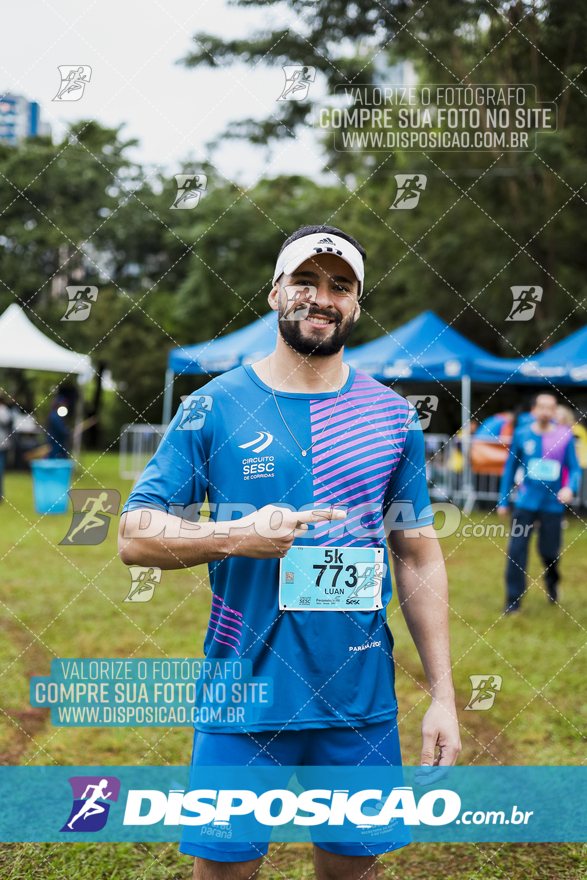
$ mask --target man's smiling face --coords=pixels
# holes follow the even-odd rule
[[[360,313],[358,298],[359,283],[353,270],[347,262],[334,254],[322,253],[306,260],[290,275],[283,275],[276,282],[269,298],[277,302],[279,314],[279,331],[285,342],[293,349],[303,355],[330,356],[339,352],[346,342]]]

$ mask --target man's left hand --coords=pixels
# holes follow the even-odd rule
[[[433,699],[432,703],[424,716],[422,723],[422,747],[420,765],[443,766],[454,766],[462,749],[455,703],[453,698],[447,699]]]
[[[565,505],[569,505],[572,501],[574,497],[573,490],[569,487],[563,487],[558,491],[557,496],[558,500]]]

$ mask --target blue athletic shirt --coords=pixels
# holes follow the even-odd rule
[[[250,658],[255,676],[272,676],[274,695],[272,707],[262,708],[255,724],[223,724],[222,731],[294,729],[363,725],[394,718],[397,714],[392,653],[394,639],[386,622],[386,607],[393,593],[383,520],[393,500],[410,501],[417,524],[402,516],[401,528],[433,524],[425,473],[424,441],[413,406],[394,391],[351,367],[337,403],[337,392],[305,393],[275,392],[286,423],[304,450],[314,444],[304,458],[277,410],[270,388],[249,365],[230,370],[193,393],[200,402],[199,414],[192,421],[197,430],[185,430],[184,401],[130,495],[122,511],[148,506],[180,514],[180,506],[201,505],[207,496],[216,521],[230,520],[266,504],[281,504],[297,510],[331,506],[347,508],[347,519],[310,525],[306,538],[296,538],[294,544],[339,547],[384,547],[386,568],[382,589],[382,611],[280,611],[278,598],[279,560],[233,557],[208,563],[213,605],[203,650],[208,659]],[[210,730],[210,724],[195,724],[196,729]]]
[[[500,506],[509,506],[509,495],[514,483],[515,472],[521,466],[524,472],[524,477],[517,490],[517,496],[513,506],[532,511],[543,511],[557,513],[564,513],[565,507],[557,498],[557,493],[562,488],[563,468],[568,469],[568,485],[576,495],[581,479],[581,471],[577,459],[574,444],[574,435],[570,427],[565,425],[557,426],[551,431],[540,435],[532,429],[533,422],[516,429],[513,436],[509,454],[500,484]]]

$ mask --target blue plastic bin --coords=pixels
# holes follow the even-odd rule
[[[44,459],[31,461],[31,466],[33,481],[33,495],[35,511],[39,514],[66,514],[69,509],[69,500],[68,491],[71,485],[72,473],[75,462],[67,459]]]

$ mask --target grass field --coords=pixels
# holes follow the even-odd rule
[[[165,573],[152,601],[142,604],[122,604],[131,581],[116,552],[116,522],[112,523],[106,541],[94,547],[60,547],[71,516],[40,517],[33,511],[30,475],[8,473],[5,486],[6,499],[0,506],[0,665],[2,684],[0,746],[1,764],[53,765],[188,764],[193,731],[187,728],[53,728],[47,710],[29,707],[29,678],[48,674],[53,657],[120,657],[201,656],[210,600],[206,567]],[[442,542],[450,580],[452,655],[463,746],[460,764],[580,765],[586,760],[587,704],[585,700],[587,599],[587,539],[582,521],[570,518],[564,537],[562,596],[560,608],[548,605],[540,579],[541,563],[532,550],[529,586],[520,617],[501,618],[506,538],[443,538]],[[380,875],[392,878],[587,878],[587,848],[580,844],[434,845],[418,844],[383,858]],[[0,847],[0,878],[15,878],[186,878],[190,876],[190,859],[177,853],[176,845],[11,844]],[[427,704],[424,675],[395,598],[387,609],[394,638],[403,758],[406,765],[419,762],[419,726]],[[132,484],[119,478],[117,455],[85,455],[73,487],[118,488],[125,501]],[[274,844],[261,877],[313,878],[308,845]],[[504,685],[490,712],[463,711],[470,697],[469,675],[499,674]],[[473,522],[498,522],[496,515],[480,512],[472,515]]]

